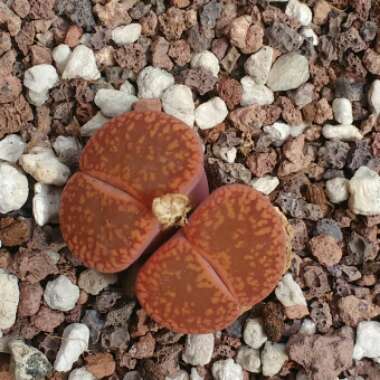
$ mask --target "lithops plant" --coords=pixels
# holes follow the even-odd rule
[[[136,285],[137,297],[148,314],[156,321],[174,331],[188,333],[203,333],[223,329],[235,320],[238,316],[269,295],[280,279],[288,264],[288,238],[283,217],[271,204],[269,200],[255,190],[246,185],[229,185],[217,189],[194,211],[187,224],[149,258],[138,274]]]
[[[184,123],[175,118],[160,112],[129,112],[111,120],[90,139],[83,152],[80,161],[80,170],[70,178],[62,194],[60,210],[60,224],[64,239],[71,250],[85,265],[101,272],[120,272],[129,266],[163,237],[162,227],[168,227],[177,222],[181,224],[187,211],[198,204],[208,195],[208,186],[203,167],[203,156],[201,143],[195,132]]]

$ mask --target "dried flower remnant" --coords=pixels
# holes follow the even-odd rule
[[[196,209],[183,229],[153,254],[139,272],[136,285],[137,296],[140,302],[150,316],[159,323],[176,332],[195,333],[203,333],[223,329],[234,321],[238,316],[263,299],[273,290],[285,270],[287,258],[287,237],[283,221],[280,215],[266,198],[249,186],[239,185],[229,185],[216,190]]]
[[[72,252],[87,266],[102,272],[118,272],[128,267],[161,235],[160,223],[152,212],[152,201],[167,194],[179,193],[189,198],[192,206],[196,206],[208,193],[207,181],[204,173],[202,149],[197,135],[187,125],[176,119],[161,112],[148,112],[129,112],[111,120],[93,136],[84,149],[80,162],[80,170],[68,182],[62,194],[60,214],[61,229],[65,240]]]

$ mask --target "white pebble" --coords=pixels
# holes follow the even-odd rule
[[[35,146],[28,154],[21,155],[19,162],[24,171],[31,175],[36,181],[46,184],[61,186],[66,183],[70,174],[70,169],[58,160],[51,148]]]
[[[214,348],[214,335],[210,333],[211,334],[195,334],[187,335],[185,347],[182,356],[183,361],[187,363],[195,366],[199,365],[202,366],[208,364],[211,360]]]
[[[299,330],[299,333],[305,335],[314,335],[316,332],[316,325],[314,321],[308,318],[305,318],[303,321],[301,326]]]
[[[142,26],[138,23],[130,23],[132,24],[117,27],[114,29],[112,31],[111,37],[114,42],[118,45],[130,44],[136,41],[137,41],[141,34]]]
[[[190,380],[204,380],[199,374],[196,368],[193,367],[191,370],[190,376]]]
[[[72,136],[65,136],[59,135],[56,139],[52,145],[60,161],[68,165],[74,164],[78,162],[81,153],[82,147],[78,139]]]
[[[80,323],[72,323],[65,328],[63,333],[61,346],[57,354],[56,359],[54,365],[54,369],[59,372],[66,372],[70,371],[73,365],[79,358],[82,353],[87,350],[88,346],[90,332],[88,327],[84,324]]]
[[[120,87],[120,91],[122,91],[130,95],[136,95],[136,90],[133,84],[126,80]]]
[[[17,277],[13,275],[2,269],[0,269],[0,300],[1,298],[0,307],[0,329],[4,330],[9,328],[13,326],[16,320],[17,309],[19,302],[19,292],[18,281]]]
[[[113,117],[129,111],[131,110],[132,106],[138,99],[134,95],[130,95],[126,92],[112,89],[101,89],[97,91],[94,101],[104,115],[109,117]]]
[[[166,375],[165,380],[189,380],[189,376],[187,372],[183,370],[178,371],[175,375],[171,376],[167,376]]]
[[[281,145],[286,141],[290,134],[290,129],[289,125],[281,122],[275,122],[274,124],[270,126],[266,126],[263,128],[266,133],[272,138],[276,145],[280,146]]]
[[[286,345],[281,343],[274,343],[267,341],[261,353],[262,371],[264,376],[273,376],[280,372],[281,368],[288,359],[288,355],[286,353]]]
[[[34,105],[37,107],[38,107],[44,104],[48,99],[49,95],[48,91],[39,93],[31,90],[28,90],[27,95],[27,99],[29,103]]]
[[[353,125],[333,125],[327,124],[323,126],[322,131],[323,136],[327,139],[338,140],[348,141],[352,141],[361,140],[363,137],[358,128]]]
[[[271,69],[267,83],[268,87],[272,89],[272,91],[284,91],[296,89],[307,82],[310,76],[308,59],[304,56],[294,52],[283,55],[277,59]]]
[[[128,372],[124,375],[123,380],[143,380],[143,379],[137,371],[131,371],[129,372]]]
[[[71,282],[69,278],[64,275],[61,275],[56,278],[48,282],[45,289],[44,294],[44,299],[48,306],[52,309],[61,311],[66,312],[72,310],[75,306],[80,294],[79,287],[75,285]]]
[[[332,203],[337,204],[343,202],[347,200],[349,196],[348,191],[348,185],[349,181],[345,178],[339,177],[337,177],[326,181],[326,193],[329,199]]]
[[[194,112],[195,108],[191,89],[187,86],[180,84],[174,84],[165,90],[162,96],[162,104],[163,108],[166,113],[175,117],[182,121],[191,127],[193,126],[195,117]]]
[[[0,141],[0,160],[7,161],[13,163],[17,162],[17,161],[24,151],[26,146],[26,145],[22,138],[18,135],[14,134],[9,134]]]
[[[205,50],[203,51],[195,54],[192,59],[191,62],[191,67],[194,68],[201,67],[210,71],[213,75],[213,76],[217,77],[220,69],[219,65],[219,61],[217,57],[211,51]]]
[[[254,80],[257,85],[263,85],[267,82],[272,65],[273,61],[274,52],[273,48],[268,46],[264,46],[257,52],[251,55],[246,61],[244,66],[247,74]]]
[[[353,359],[358,360],[365,358],[377,359],[377,362],[380,358],[380,322],[374,321],[363,321],[358,324],[356,335],[356,339],[353,354]]]
[[[69,46],[65,44],[61,44],[59,45],[53,49],[52,53],[52,57],[56,65],[59,72],[62,73],[64,70],[69,59],[71,54],[71,50]]]
[[[375,79],[377,80],[374,80],[370,87],[368,94],[368,98],[370,106],[371,106],[372,110],[375,114],[379,114],[380,112],[380,79]]]
[[[80,274],[78,282],[78,286],[82,289],[87,293],[93,295],[97,295],[108,286],[116,283],[119,277],[115,274],[110,274],[100,273],[92,269],[87,269]]]
[[[33,215],[36,222],[39,226],[43,226],[48,223],[58,223],[58,216],[60,201],[61,194],[62,190],[59,188],[43,184],[37,182],[34,186],[34,195],[32,203],[33,211]]]
[[[243,346],[239,348],[238,353],[236,359],[237,363],[241,365],[241,367],[249,372],[254,373],[260,373],[261,369],[260,351],[246,346]]]
[[[100,111],[94,115],[88,122],[83,125],[80,129],[81,136],[83,136],[87,137],[91,136],[99,129],[108,121],[111,119],[105,117]]]
[[[73,50],[65,67],[64,71],[62,75],[62,79],[68,79],[81,78],[90,81],[99,79],[101,75],[97,67],[96,60],[95,56],[93,51],[87,47],[83,45],[79,45]]]
[[[238,364],[235,363],[233,359],[228,359],[224,360],[220,360],[213,363],[212,368],[212,374],[215,380],[243,380],[244,377],[242,367]]]
[[[29,192],[28,181],[25,175],[19,170],[13,166],[5,162],[0,162],[0,213],[5,214],[11,211],[18,210],[24,205],[27,200]]]
[[[208,101],[198,106],[195,111],[195,119],[196,123],[200,129],[208,129],[212,128],[216,126],[224,121],[228,114],[228,110],[226,105],[224,101],[219,97],[214,97]]]
[[[364,215],[376,215],[380,214],[380,176],[375,172],[364,166],[361,166],[356,172],[349,182],[348,187],[350,195],[349,202],[349,207],[355,214]]]
[[[277,298],[281,303],[284,307],[290,307],[300,305],[307,306],[306,300],[302,291],[300,287],[294,280],[291,274],[287,272],[277,286],[275,290],[275,294]]]
[[[139,74],[137,79],[138,93],[139,98],[160,98],[164,91],[175,83],[173,75],[166,71],[157,67],[148,66],[143,69]]]
[[[266,195],[268,195],[274,191],[278,186],[280,183],[279,179],[276,177],[267,175],[260,178],[256,178],[251,181],[251,186],[262,193]]]
[[[272,104],[274,101],[274,95],[272,91],[267,87],[263,85],[256,84],[254,80],[249,76],[244,76],[240,82],[242,86],[242,95],[240,103],[241,106],[246,106],[255,104],[260,106]]]
[[[254,349],[258,349],[266,342],[268,338],[264,331],[263,324],[262,320],[258,318],[251,318],[247,319],[243,333],[243,338],[245,343]]]
[[[350,100],[346,98],[336,98],[333,102],[332,107],[335,119],[339,124],[350,125],[353,123],[353,120],[352,105]]]
[[[298,125],[292,125],[290,128],[290,136],[295,138],[302,134],[307,127],[308,126],[304,123],[302,123]]]
[[[311,27],[303,27],[300,29],[300,33],[303,37],[312,39],[313,46],[318,46],[319,44],[319,38],[318,36]]]
[[[297,19],[302,26],[308,26],[312,21],[313,15],[311,9],[305,4],[297,0],[289,0],[285,11],[286,15],[287,15],[296,19]]]
[[[214,145],[212,148],[213,152],[215,155],[223,160],[228,163],[234,163],[236,159],[237,155],[237,148],[235,147],[222,146]]]
[[[68,380],[96,380],[96,378],[91,372],[87,371],[86,367],[83,367],[76,369],[71,372],[68,378]]]
[[[32,67],[25,71],[24,76],[24,84],[28,89],[40,94],[45,93],[56,85],[59,79],[57,72],[54,66],[47,64],[39,64]]]

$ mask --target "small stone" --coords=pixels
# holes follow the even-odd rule
[[[241,367],[249,372],[254,373],[259,373],[261,372],[261,368],[260,351],[258,350],[253,349],[246,346],[243,346],[239,348],[236,358],[236,362],[241,365]]]
[[[35,348],[27,345],[22,340],[14,340],[9,343],[9,347],[12,357],[11,356],[14,379],[17,380],[43,380],[50,375],[53,369],[52,366],[44,354]]]
[[[262,371],[264,376],[273,376],[280,372],[281,368],[288,359],[288,356],[285,349],[286,348],[285,344],[279,343],[274,343],[267,341],[261,353]]]
[[[284,91],[296,89],[306,82],[310,77],[308,61],[306,57],[297,53],[290,53],[282,56],[275,62],[271,69],[267,83],[268,87],[272,89],[272,91]]]
[[[271,26],[266,29],[266,33],[267,43],[272,47],[283,53],[288,53],[298,51],[304,43],[304,39],[302,35],[292,28],[283,22],[276,21]]]
[[[65,44],[60,44],[53,49],[52,54],[53,59],[56,65],[59,72],[62,73],[64,70],[66,66],[71,54],[71,50],[69,46]]]
[[[0,56],[1,56],[12,48],[12,44],[10,34],[6,32],[2,31],[0,31]]]
[[[239,104],[242,96],[242,87],[240,83],[235,79],[228,77],[222,77],[217,84],[217,90],[218,94],[226,103],[227,107],[231,110],[235,108]]]
[[[33,215],[36,222],[39,226],[43,226],[48,223],[58,223],[58,214],[61,194],[62,190],[58,188],[39,183],[34,184],[34,195],[32,204],[33,206]]]
[[[138,23],[132,23],[130,24],[125,26],[121,26],[116,28],[112,30],[112,34],[111,37],[114,42],[118,45],[130,44],[138,40],[141,34],[142,26]]]
[[[20,286],[20,302],[18,308],[18,317],[25,317],[35,315],[39,310],[42,297],[43,293],[43,289],[39,283],[33,284],[26,282],[22,282]]]
[[[110,376],[114,373],[116,368],[116,364],[111,353],[98,353],[87,356],[85,359],[86,363],[86,369],[94,375],[96,379],[102,379],[106,377]]]
[[[108,286],[113,284],[117,282],[118,278],[116,274],[110,274],[100,273],[96,271],[91,269],[87,269],[80,274],[78,282],[78,286],[82,289],[87,293],[93,295],[97,295]]]
[[[69,278],[64,275],[61,275],[53,280],[48,282],[45,289],[44,294],[44,299],[48,306],[53,309],[65,312],[72,310],[75,306],[79,298],[79,288],[70,281]]]
[[[48,99],[49,95],[48,92],[38,93],[31,90],[29,90],[27,94],[27,98],[29,102],[37,107],[39,107],[43,105]]]
[[[366,49],[362,59],[362,61],[366,69],[372,74],[376,75],[380,75],[380,54],[377,54],[374,50],[370,49]]]
[[[195,54],[191,60],[191,67],[193,68],[202,67],[205,69],[209,70],[214,76],[218,76],[219,70],[220,70],[218,58],[211,52],[207,50]]]
[[[319,40],[318,36],[311,27],[302,27],[300,31],[300,34],[306,39],[311,39],[313,46],[318,46],[319,44]]]
[[[130,71],[134,74],[138,74],[147,64],[147,57],[145,48],[138,42],[131,44],[127,44],[120,48],[115,50],[113,54],[113,57],[117,64],[123,69]]]
[[[369,103],[372,109],[375,114],[379,114],[380,112],[380,80],[376,79],[377,80],[374,80],[370,87],[368,94],[368,97]]]
[[[275,342],[279,342],[282,338],[285,332],[285,325],[284,321],[285,317],[283,308],[281,304],[277,302],[269,301],[263,305],[262,312],[262,317],[264,330],[270,341]]]
[[[27,200],[29,192],[28,181],[26,177],[23,173],[13,166],[5,162],[0,162],[0,213],[6,214],[11,211],[18,210],[24,205]]]
[[[249,318],[246,322],[243,333],[244,342],[252,348],[254,349],[258,349],[266,342],[268,338],[264,331],[263,324],[262,320],[258,318]]]
[[[374,321],[364,321],[360,322],[357,329],[356,338],[353,354],[353,359],[360,360],[365,357],[380,360],[380,322]]]
[[[54,366],[55,371],[64,372],[70,371],[73,365],[78,359],[83,352],[87,350],[88,346],[90,332],[87,326],[83,324],[79,323],[73,323],[65,327],[63,334],[61,346],[57,354]]]
[[[320,236],[313,237],[310,241],[310,247],[312,255],[317,258],[320,264],[327,267],[335,265],[339,263],[342,257],[342,251],[336,241],[332,236],[326,235],[318,235]]]
[[[187,372],[183,370],[178,371],[175,375],[171,376],[167,376],[166,375],[165,380],[189,380],[189,376]]]
[[[201,95],[203,95],[213,90],[218,80],[209,70],[204,68],[200,66],[199,68],[185,70],[181,72],[180,78],[183,83]]]
[[[55,311],[44,305],[42,305],[37,314],[31,317],[31,321],[32,325],[36,327],[39,331],[48,332],[52,332],[59,326],[64,322],[65,318],[64,314],[61,312]]]
[[[349,202],[349,207],[355,214],[364,215],[375,215],[380,214],[380,178],[378,174],[364,166],[361,166],[356,172],[349,182],[348,187],[350,195]]]
[[[106,118],[100,111],[94,115],[88,122],[83,125],[80,129],[81,136],[87,137],[92,135],[99,129],[108,121],[109,121],[109,118]]]
[[[252,187],[264,194],[268,195],[274,191],[278,186],[280,183],[278,177],[270,176],[262,176],[264,177],[253,179],[251,182]]]
[[[269,46],[264,46],[256,53],[251,55],[246,61],[244,67],[247,74],[254,80],[257,85],[263,85],[267,82],[272,65],[274,56],[274,50]]]
[[[196,368],[193,367],[191,370],[190,376],[190,380],[204,380],[203,377],[200,376]],[[143,380],[141,379],[135,379],[138,380]],[[125,380],[124,378],[123,380]]]
[[[99,79],[101,75],[97,67],[96,63],[96,59],[93,51],[87,47],[83,45],[79,45],[74,49],[69,58],[66,65],[62,75],[62,79],[68,79],[81,78],[90,81]]]
[[[343,202],[347,200],[349,196],[348,191],[348,185],[349,181],[345,178],[339,177],[337,177],[326,181],[326,193],[328,197],[331,202],[337,204]]]
[[[16,218],[8,217],[0,219],[0,240],[4,246],[10,247],[19,246],[26,242],[30,239],[32,229],[31,220],[21,217]],[[6,267],[9,265],[4,265],[1,267]]]
[[[35,180],[44,184],[48,184],[58,186],[64,185],[67,181],[70,174],[70,169],[58,160],[51,148],[35,146],[37,147],[32,148],[28,154],[24,154],[21,156],[19,161],[24,171],[31,175]]]
[[[201,366],[208,364],[211,360],[214,348],[214,334],[194,334],[192,335],[187,335],[185,347],[182,356],[182,360],[191,365],[196,366],[200,365]]]
[[[274,101],[274,94],[269,88],[264,85],[260,85],[256,84],[254,80],[249,76],[244,76],[240,82],[242,86],[243,91],[240,103],[242,106],[246,106],[256,104],[261,106],[266,105],[272,104]]]
[[[83,36],[83,29],[76,25],[71,25],[68,29],[64,40],[64,44],[68,45],[71,49],[72,48],[76,46],[80,43],[81,39]]]
[[[9,328],[13,326],[16,320],[16,315],[19,302],[19,290],[18,281],[17,277],[9,273],[2,269],[0,269],[0,297],[1,301],[0,306],[0,330],[4,330]]]
[[[228,359],[226,360],[220,360],[213,363],[212,368],[212,374],[215,380],[243,380],[244,376],[243,375],[243,371],[240,365],[235,363],[233,359]]]
[[[22,138],[19,135],[13,134],[8,135],[0,141],[0,160],[7,161],[13,163],[17,162],[20,157],[24,151],[26,147],[26,145]]]
[[[108,117],[114,117],[123,113],[131,110],[133,103],[137,101],[137,97],[130,95],[124,91],[122,91],[111,89],[105,89],[105,88],[97,91],[94,101],[97,106],[101,109],[102,114]]]
[[[173,63],[170,58],[168,54],[170,45],[168,41],[164,38],[160,36],[159,36],[154,39],[154,40],[151,46],[152,56],[152,64],[154,67],[158,67],[163,69],[170,70],[173,68]]]
[[[70,136],[65,136],[60,135],[56,139],[52,145],[60,161],[61,161],[65,164],[70,166],[78,163],[82,148],[82,147],[77,138]]]
[[[274,125],[264,127],[264,130],[278,146],[282,145],[287,139],[290,135],[290,129],[289,125],[281,122],[277,122],[273,124]]]
[[[298,317],[293,319],[299,319],[308,314],[308,310],[306,301],[303,293],[300,287],[294,280],[291,274],[287,273],[282,279],[279,283],[275,290],[275,294],[277,298],[285,308],[285,311],[289,318],[292,317]]]
[[[305,4],[297,0],[289,0],[289,1],[286,7],[285,14],[290,17],[294,18],[303,26],[307,26],[312,22],[313,16],[311,9]]]
[[[230,38],[231,44],[237,47],[245,54],[250,54],[255,52],[261,48],[263,44],[264,29],[260,23],[253,23],[253,18],[248,15],[244,15],[234,19],[231,24],[230,31]]]
[[[198,106],[195,111],[195,120],[198,127],[203,130],[212,128],[224,121],[228,114],[228,110],[226,105],[224,101],[219,97],[214,97],[208,101]]]
[[[148,66],[143,69],[139,74],[137,79],[138,91],[138,96],[141,98],[160,98],[163,93],[166,89],[174,84],[174,78],[171,74],[166,71],[156,67]]]
[[[299,333],[305,335],[314,335],[316,332],[316,325],[314,321],[308,318],[307,318],[305,319],[304,319],[301,326],[299,330]]]
[[[361,140],[363,137],[358,128],[353,125],[340,125],[336,126],[328,124],[325,124],[322,129],[322,133],[325,138],[333,140],[352,141]]]
[[[353,295],[348,295],[350,296],[343,297],[339,299],[337,304],[340,318],[347,325],[354,327],[356,327],[361,321],[368,320],[375,318],[380,314],[380,307],[367,300],[359,298]]]
[[[169,57],[171,57],[175,62],[178,66],[183,66],[190,62],[191,58],[191,50],[189,44],[184,40],[179,40],[171,43],[170,46],[168,53]]]
[[[76,369],[71,372],[68,378],[68,380],[96,380],[96,377],[90,372],[85,368],[87,367],[82,367]]]
[[[174,84],[165,90],[162,96],[162,104],[163,108],[166,113],[175,117],[181,120],[187,124],[191,127],[193,126],[195,117],[194,112],[195,108],[192,94],[191,89],[187,86],[179,84]]]
[[[313,11],[314,9],[314,15],[313,22],[317,25],[323,25],[327,20],[328,16],[332,9],[332,5],[328,2],[325,0],[318,0],[315,5]]]
[[[335,119],[338,123],[346,125],[351,125],[353,122],[352,105],[349,99],[343,98],[336,98],[333,102],[332,107]]]
[[[21,19],[8,7],[6,3],[2,2],[0,4],[0,24],[5,24],[9,32],[12,37],[16,36],[20,31],[21,27]]]
[[[9,76],[1,76],[0,79],[0,103],[9,103],[15,101],[19,96],[22,90],[22,88],[21,81],[16,77],[12,75],[7,75]]]

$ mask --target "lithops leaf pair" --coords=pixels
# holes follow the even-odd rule
[[[81,158],[80,171],[72,177],[63,192],[60,217],[62,231],[68,246],[85,264],[102,272],[116,272],[125,269],[147,251],[152,254],[140,269],[136,283],[136,294],[141,304],[153,319],[174,331],[189,333],[203,333],[221,329],[229,325],[242,313],[267,296],[277,284],[286,266],[287,240],[283,220],[267,199],[248,185],[232,185],[221,187],[208,196],[207,182],[204,175],[201,145],[196,134],[187,126],[176,119],[161,113],[150,112],[142,113],[132,112],[113,119],[89,141]],[[165,210],[189,209],[183,197],[187,197],[195,210],[187,222],[169,239],[162,231],[162,220],[171,221]],[[163,210],[164,219],[160,219],[157,210]],[[157,250],[152,249],[158,240],[161,244]]]

